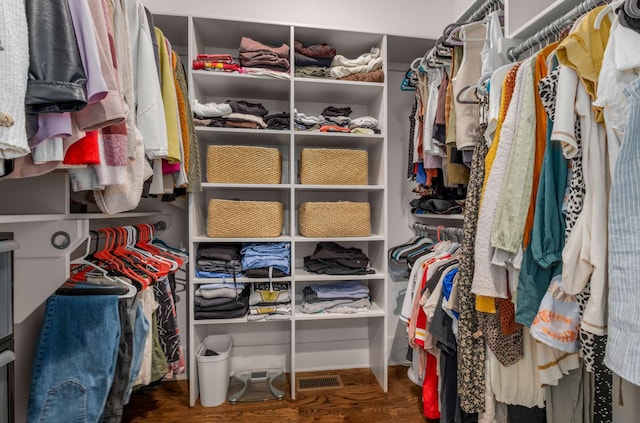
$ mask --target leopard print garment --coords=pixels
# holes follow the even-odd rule
[[[593,423],[612,423],[612,373],[604,363],[604,359],[606,344],[606,336],[599,336],[580,330],[579,334],[581,354],[585,368],[588,372],[594,373],[594,391]],[[577,120],[575,124],[575,132],[578,149],[577,155],[569,162],[570,171],[568,178],[568,194],[565,200],[566,204],[565,217],[565,239],[568,238],[582,211],[586,191],[582,165],[581,132],[580,122]],[[542,102],[551,120],[555,118],[555,103],[559,70],[556,69],[540,81],[539,92]],[[590,283],[588,283],[584,290],[575,297],[582,316],[590,296]]]
[[[463,238],[460,251],[458,289],[460,314],[458,340],[458,390],[461,408],[468,413],[483,412],[485,403],[485,342],[483,338],[476,336],[478,329],[478,320],[475,308],[475,295],[471,293],[471,288],[474,269],[474,246],[479,208],[479,203],[485,175],[485,159],[488,149],[481,134],[474,150],[465,206],[465,215],[463,227]],[[487,125],[483,125],[477,133],[484,134]]]

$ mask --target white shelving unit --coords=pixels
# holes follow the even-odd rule
[[[196,99],[202,103],[241,100],[262,104],[271,113],[290,112],[292,124],[288,130],[257,130],[228,128],[196,127],[202,157],[203,192],[191,194],[189,200],[190,285],[189,300],[189,372],[190,404],[194,406],[199,394],[195,351],[206,335],[231,334],[234,346],[231,355],[231,371],[264,368],[282,368],[290,374],[291,397],[295,398],[295,372],[360,367],[370,367],[383,389],[387,391],[387,259],[387,135],[386,84],[293,77],[282,79],[253,75],[190,70],[188,74],[191,100]],[[196,251],[199,245],[205,243],[233,243],[238,242],[291,242],[291,277],[276,279],[291,283],[294,310],[290,319],[253,322],[243,318],[215,320],[194,320],[194,291],[198,285],[221,280],[195,278]],[[185,60],[189,67],[198,53],[230,54],[236,57],[242,35],[275,47],[285,43],[292,47],[295,39],[306,44],[330,43],[341,54],[353,58],[377,46],[386,58],[386,36],[382,35],[265,23],[248,23],[204,17],[160,15],[155,23],[178,39],[187,41]],[[279,201],[284,204],[285,214],[282,236],[274,238],[209,238],[206,234],[208,201],[214,198]],[[281,183],[265,185],[208,183],[206,179],[206,158],[208,145],[242,145],[275,147],[281,152],[283,175]],[[342,201],[368,201],[371,206],[372,236],[345,238],[308,238],[299,234],[297,227],[297,209],[304,201]],[[369,157],[369,185],[360,186],[322,185],[303,185],[298,182],[298,163],[302,149],[315,147],[365,149]],[[304,286],[358,279],[370,288],[373,306],[368,312],[356,314],[304,314],[299,311]],[[303,258],[313,252],[317,242],[334,241],[344,246],[361,248],[370,258],[375,274],[351,277],[313,274],[303,270]],[[308,132],[293,130],[294,109],[306,114],[318,114],[328,105],[352,108],[352,117],[373,116],[380,121],[381,135]],[[239,282],[252,283],[263,282],[268,279],[237,278]],[[294,54],[291,48],[290,60],[293,72]]]

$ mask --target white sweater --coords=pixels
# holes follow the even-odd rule
[[[9,159],[25,156],[30,152],[26,137],[25,124],[25,100],[29,63],[28,30],[24,4],[23,0],[3,0],[0,4],[0,41],[4,50],[0,51],[0,113],[0,158]]]
[[[563,290],[569,294],[577,294],[583,290],[591,278],[591,294],[583,315],[582,329],[597,335],[606,335],[607,265],[607,243],[608,199],[607,178],[608,180],[606,137],[604,128],[595,121],[590,98],[582,84],[578,84],[575,102],[575,109],[578,114],[582,128],[583,168],[586,189],[583,209],[565,245],[562,256],[563,262]]]

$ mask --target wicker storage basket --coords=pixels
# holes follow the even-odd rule
[[[299,208],[298,222],[300,234],[306,237],[346,237],[369,236],[371,232],[370,217],[370,205],[366,202],[307,202],[301,204]]]
[[[277,237],[281,235],[284,221],[283,210],[283,204],[279,202],[255,201],[246,201],[213,199],[209,201],[207,223],[207,236],[215,238],[258,238]]]
[[[368,185],[368,153],[364,150],[342,149],[323,149],[309,148],[302,150],[300,162],[300,180],[302,184],[335,185]]]
[[[282,176],[282,159],[278,148],[273,148],[246,146],[209,145],[207,152],[207,181],[211,183],[267,184],[280,184]]]

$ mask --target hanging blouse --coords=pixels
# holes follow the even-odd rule
[[[463,58],[456,76],[452,79],[453,91],[453,96],[455,100],[456,116],[456,146],[458,150],[470,149],[474,146],[477,139],[477,132],[479,124],[479,109],[477,104],[468,104],[459,102],[458,98],[463,90],[466,91],[460,96],[465,100],[473,99],[473,90],[466,87],[475,86],[480,78],[482,65],[480,52],[481,53],[486,35],[486,31],[483,22],[476,22],[464,25],[460,28],[460,39],[464,41],[463,52]]]

